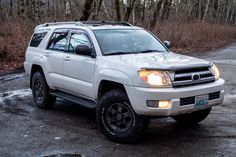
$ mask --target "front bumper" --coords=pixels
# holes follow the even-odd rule
[[[136,113],[140,115],[159,116],[172,116],[186,113],[190,113],[195,111],[204,109],[209,108],[213,106],[219,105],[223,102],[224,98],[224,85],[225,81],[222,79],[220,79],[214,82],[205,84],[186,87],[178,88],[148,88],[129,86],[125,86],[130,101],[132,106]],[[208,105],[205,105],[201,107],[195,107],[195,104],[190,104],[182,106],[180,106],[180,98],[184,98],[189,97],[201,95],[212,93],[214,93],[215,92],[220,92],[220,94],[219,98],[213,100],[209,100]],[[168,100],[172,103],[171,104],[168,108],[153,108],[147,107],[147,103],[145,102],[148,100]]]

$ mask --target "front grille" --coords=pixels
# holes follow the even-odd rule
[[[191,104],[195,104],[195,96],[191,96],[193,97],[180,98],[180,106],[190,105]],[[215,93],[210,93],[209,96],[209,100],[213,100],[221,98],[220,97],[220,92],[213,92]]]
[[[175,73],[174,80],[173,83],[172,81],[173,87],[178,87],[189,86],[197,84],[208,83],[206,82],[211,82],[215,81],[214,75],[212,73],[210,69],[210,67],[199,67],[201,68],[196,68],[186,69],[176,70]]]
[[[216,92],[214,93],[210,93],[209,96],[209,100],[212,100],[220,98],[220,92]]]
[[[194,104],[195,102],[195,97],[194,96],[192,97],[181,98],[180,101],[180,106],[189,105],[190,104]]]

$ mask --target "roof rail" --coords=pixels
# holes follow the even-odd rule
[[[39,25],[35,28],[35,30],[42,27],[54,26],[59,25],[74,25],[72,24],[79,26],[83,26],[90,25],[94,26],[109,25],[115,25],[128,26],[132,27],[132,25],[130,23],[126,22],[122,22],[106,21],[73,21],[75,22],[71,21],[73,22],[58,22],[46,23]]]
[[[83,26],[84,24],[79,21],[77,22],[72,22],[74,21],[70,22],[60,22],[46,23],[39,25],[34,29],[36,29],[42,27],[54,26],[59,25],[70,25],[74,24],[79,26]]]
[[[132,25],[130,23],[121,21],[122,22],[108,21],[79,21],[83,24],[88,25],[98,26],[101,25],[115,25],[130,26],[131,28]]]

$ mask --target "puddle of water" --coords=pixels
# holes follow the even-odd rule
[[[20,97],[20,98],[31,95],[32,93],[31,89],[19,89],[21,90],[17,90],[1,93],[0,94],[0,103],[1,103],[6,99],[11,99],[16,96],[16,97]]]
[[[225,99],[236,99],[236,94],[226,94],[225,97]]]
[[[20,78],[24,77],[27,75],[25,73],[21,73],[19,74],[12,74],[0,77],[0,81],[8,81]]]
[[[229,93],[225,95],[224,100],[224,104],[228,104],[228,105],[233,103],[236,102],[236,94],[229,94]]]
[[[225,64],[227,64],[236,65],[236,60],[213,60],[214,63]]]
[[[55,155],[51,155],[43,156],[44,157],[84,157],[82,155],[78,154],[53,154]]]

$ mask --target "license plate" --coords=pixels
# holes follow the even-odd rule
[[[207,93],[206,95],[202,95],[198,96],[195,97],[195,105],[196,107],[200,107],[208,104],[209,97]]]

